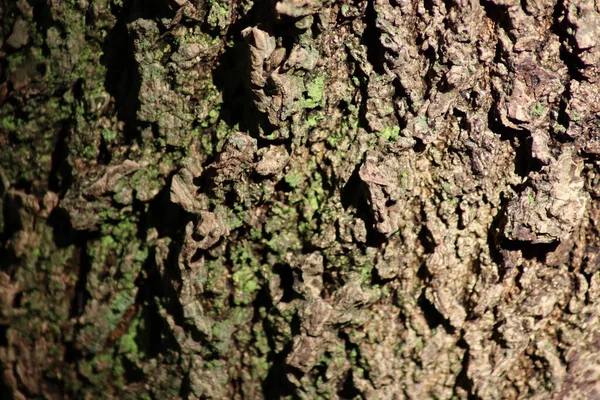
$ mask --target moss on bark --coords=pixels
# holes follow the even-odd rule
[[[290,398],[464,399],[594,397],[597,381],[589,376],[597,365],[598,225],[598,73],[600,12],[586,2],[416,1],[256,1],[134,0],[66,1],[0,0],[0,345],[3,398]]]

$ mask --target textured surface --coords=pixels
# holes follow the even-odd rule
[[[107,398],[472,399],[599,398],[600,197],[598,166],[600,151],[600,9],[593,1],[387,1],[284,0],[280,1],[120,0],[77,1],[1,0],[0,7],[0,354],[2,398]]]

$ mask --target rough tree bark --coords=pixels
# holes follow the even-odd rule
[[[351,399],[501,399],[600,398],[600,255],[600,185],[599,5],[591,0],[151,0],[0,0],[0,332],[1,398],[18,399],[226,399]]]

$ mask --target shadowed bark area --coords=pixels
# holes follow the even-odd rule
[[[0,0],[0,397],[8,399],[525,399],[590,399],[600,397],[600,318],[600,177],[598,173],[600,149],[600,10],[593,1],[499,0],[461,1],[213,0]]]

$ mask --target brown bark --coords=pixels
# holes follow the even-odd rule
[[[598,203],[600,8],[588,1],[302,1],[99,0],[89,1],[4,0],[0,2],[0,353],[2,398],[191,398],[541,399],[558,398],[585,399],[598,397],[599,238],[600,210]]]

